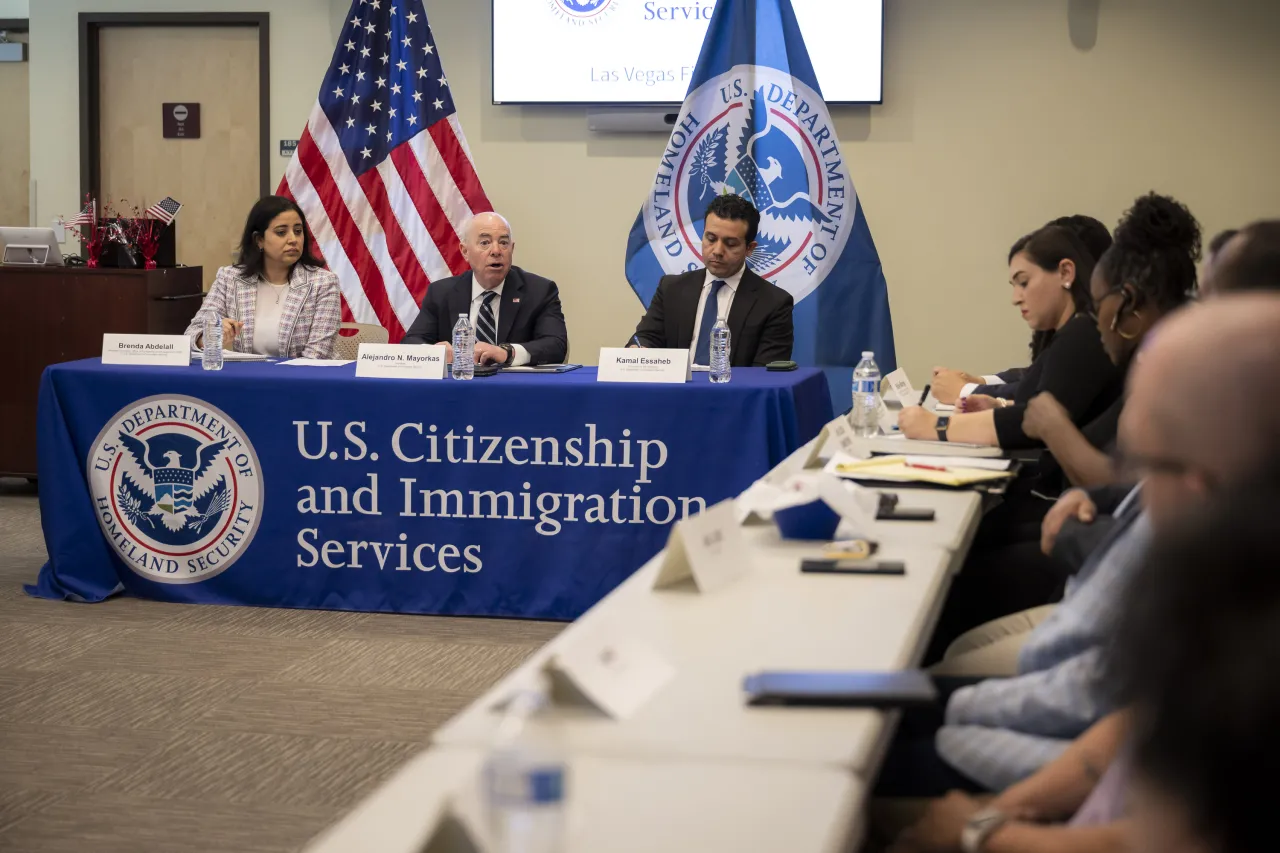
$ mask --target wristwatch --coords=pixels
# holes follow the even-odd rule
[[[951,418],[945,415],[937,417],[936,424],[936,429],[938,440],[944,442],[948,441],[947,432]]]
[[[1009,820],[1009,816],[997,808],[991,807],[986,807],[975,813],[967,822],[961,832],[960,841],[960,847],[963,853],[980,853],[983,845],[989,837]]]
[[[514,357],[514,353],[513,346],[508,343],[503,343],[498,346],[507,353],[507,358],[504,364],[511,365]]]

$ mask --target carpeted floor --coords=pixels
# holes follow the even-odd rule
[[[561,629],[552,623],[163,604],[122,597],[96,606],[48,602],[26,597],[20,586],[34,579],[45,557],[34,487],[18,480],[0,480],[0,851],[83,853],[155,851],[295,851],[419,749],[435,729]]]

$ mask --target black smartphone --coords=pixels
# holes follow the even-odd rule
[[[484,364],[476,364],[474,370],[474,376],[479,377],[491,376],[495,375],[501,371],[501,365],[491,362]]]
[[[890,709],[935,705],[938,697],[937,689],[928,673],[920,669],[883,672],[830,672],[778,671],[757,673],[743,678],[749,706],[800,706],[855,707]]]
[[[905,521],[935,521],[935,510],[926,508],[892,508],[887,510],[881,507],[876,516],[876,520]]]
[[[771,371],[794,371],[799,367],[796,362],[788,360],[774,361],[766,364],[766,370]]]
[[[801,563],[801,573],[865,574],[863,575],[905,575],[905,564],[900,561],[882,561],[872,562],[836,559],[804,559]]]

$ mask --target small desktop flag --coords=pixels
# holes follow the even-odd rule
[[[353,1],[310,116],[277,193],[296,200],[314,237],[312,245],[339,279],[345,320],[384,326],[392,343],[398,343],[417,315],[430,282],[461,273],[469,267],[459,250],[460,230],[473,214],[493,210],[481,184],[455,108],[452,92],[422,0]]]
[[[883,374],[897,368],[886,284],[878,255],[810,61],[790,0],[734,0],[716,4],[683,106],[645,202],[632,228],[626,252],[625,269],[630,285],[646,306],[651,300],[661,276],[702,267],[701,238],[706,209],[717,194],[732,193],[748,198],[761,213],[757,248],[748,260],[749,268],[794,296],[795,362],[825,369],[838,412],[849,409],[850,376],[863,350],[873,350]]]
[[[96,221],[96,199],[89,201],[80,212],[74,217],[62,222],[63,226],[68,228],[83,225],[93,225]]]
[[[182,205],[171,197],[166,197],[161,201],[154,205],[148,208],[144,212],[144,217],[161,221],[165,225],[171,223],[176,216]]]

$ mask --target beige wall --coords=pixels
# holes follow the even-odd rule
[[[1084,211],[1113,224],[1134,196],[1154,187],[1182,198],[1210,232],[1257,217],[1280,214],[1280,170],[1275,168],[1280,112],[1275,108],[1280,72],[1280,4],[1269,0],[1101,0],[1095,34],[1089,0],[886,0],[885,105],[835,109],[837,128],[886,270],[900,359],[922,386],[926,370],[937,361],[982,371],[1024,361],[1028,332],[1008,305],[1004,254],[1015,237],[1055,215]],[[490,198],[515,223],[518,263],[561,282],[576,358],[592,362],[596,347],[626,339],[641,309],[621,273],[626,237],[666,139],[659,135],[589,135],[583,108],[493,107],[489,102],[489,4],[480,0],[426,0],[461,118]],[[39,184],[39,221],[75,210],[78,192],[76,13],[81,10],[270,10],[272,14],[272,115],[273,181],[283,170],[276,140],[299,136],[348,3],[338,0],[40,0],[32,5],[32,172]]]

